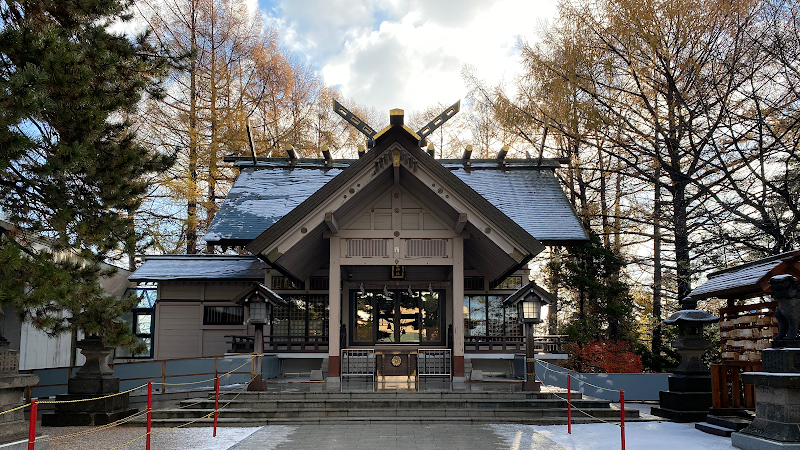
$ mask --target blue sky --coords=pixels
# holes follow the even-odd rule
[[[552,18],[555,12],[555,0],[396,0],[374,1],[352,0],[258,0],[258,5],[265,17],[265,24],[278,30],[284,45],[319,70],[327,84],[338,86],[344,95],[363,105],[385,110],[397,107],[411,111],[439,103],[449,105],[466,96],[467,91],[460,73],[465,65],[473,65],[479,76],[492,84],[504,81],[510,84],[519,69],[516,47],[518,37],[532,39],[545,20]]]

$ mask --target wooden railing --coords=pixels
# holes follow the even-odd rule
[[[314,335],[316,336],[264,336],[264,352],[327,352],[329,343],[329,336]],[[227,335],[223,337],[231,339],[225,342],[231,345],[229,353],[249,353],[254,351],[254,339],[252,336],[232,335]]]
[[[465,351],[474,353],[489,352],[509,352],[518,353],[526,351],[526,338],[523,336],[465,336]],[[542,335],[534,337],[535,352],[546,353],[564,353],[562,346],[568,342],[566,335]]]
[[[329,336],[264,336],[264,352],[324,352],[328,350]],[[466,336],[465,341],[465,352],[503,352],[518,353],[526,351],[525,336]],[[541,353],[564,353],[562,347],[567,341],[567,335],[541,335],[534,338],[535,350]],[[226,335],[230,340],[226,341],[230,346],[230,353],[249,353],[254,351],[254,340],[253,336],[233,335]]]
[[[756,402],[755,393],[755,387],[752,385],[746,385],[741,382],[741,372],[757,372],[761,370],[761,366],[760,362],[755,363],[751,362],[747,362],[725,361],[723,364],[711,365],[712,399],[712,408],[717,410],[746,409],[755,409]]]

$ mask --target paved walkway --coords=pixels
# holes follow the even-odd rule
[[[502,429],[503,433],[498,433],[498,427],[508,428],[508,426],[460,424],[440,424],[436,425],[414,424],[345,424],[333,425],[264,426],[229,450],[370,450],[381,449],[430,450],[448,449],[467,450],[508,450],[513,449],[566,450],[551,440],[538,433],[524,429],[514,430]]]

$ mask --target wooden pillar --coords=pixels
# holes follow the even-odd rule
[[[340,352],[339,335],[341,324],[341,279],[340,250],[340,238],[336,236],[329,237],[330,247],[329,274],[329,351],[328,378],[338,378],[340,374]]]
[[[452,303],[453,345],[453,377],[464,377],[464,325],[463,312],[464,290],[464,261],[463,238],[459,236],[453,239],[453,273],[452,290],[453,294]]]

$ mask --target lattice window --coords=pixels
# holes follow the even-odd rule
[[[406,246],[405,257],[447,257],[447,240],[443,239],[405,239]]]
[[[389,258],[389,240],[385,239],[347,239],[347,257],[378,257]]]

